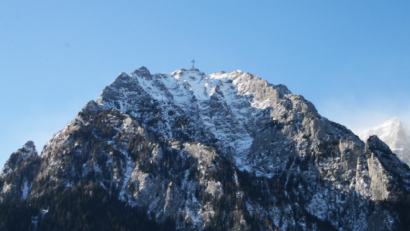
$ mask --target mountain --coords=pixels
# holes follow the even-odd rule
[[[283,85],[273,85],[254,75],[240,71],[207,75],[195,68],[178,70],[170,74],[151,74],[147,68],[142,67],[130,74],[122,73],[104,89],[98,100],[88,102],[75,118],[49,140],[43,148],[40,155],[36,155],[30,142],[10,157],[0,177],[0,223],[6,231],[15,229],[14,219],[24,220],[19,227],[41,230],[131,230],[138,227],[142,230],[400,230],[407,230],[410,224],[408,208],[410,199],[410,169],[376,136],[369,137],[365,143],[348,129],[321,116],[313,104],[300,95],[294,94]],[[13,213],[16,205],[21,209]]]
[[[404,127],[401,121],[397,118],[394,118],[387,121],[381,125],[370,129],[361,134],[360,137],[363,140],[365,140],[372,135],[377,135],[382,141],[386,143],[395,154],[404,162],[410,166],[410,129]]]

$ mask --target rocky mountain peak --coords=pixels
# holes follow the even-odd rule
[[[28,141],[23,145],[22,149],[30,153],[32,153],[36,152],[34,142],[32,141]]]
[[[152,76],[149,70],[144,66],[141,67],[133,72],[133,74],[138,75],[136,76],[148,77],[152,77]]]
[[[362,165],[361,167],[365,169],[364,176],[358,177],[356,179],[365,179],[366,177],[372,180],[369,182],[364,181],[364,184],[360,185],[361,191],[363,194],[369,196],[373,201],[392,200],[396,200],[404,195],[410,194],[410,175],[409,173],[410,169],[408,165],[403,162],[392,152],[388,146],[375,135],[369,137],[366,143],[366,154],[360,157]],[[363,187],[368,189],[367,193],[363,193]],[[363,175],[363,172],[359,173]]]
[[[385,152],[391,152],[388,146],[389,145],[387,145],[376,136],[378,135],[373,135],[369,137],[366,142],[366,150],[376,151]]]
[[[92,100],[88,102],[87,102],[83,108],[82,112],[83,111],[95,111],[100,109],[98,104],[93,100]]]
[[[207,75],[197,69],[181,69],[169,74],[151,74],[147,68],[141,67],[130,75],[122,73],[104,89],[97,101],[89,101],[75,118],[49,140],[38,158],[29,158],[18,164],[16,174],[0,176],[1,200],[33,199],[56,192],[66,192],[75,187],[105,190],[128,206],[143,210],[156,222],[161,223],[171,219],[180,230],[254,230],[256,226],[263,230],[271,230],[278,227],[284,230],[358,230],[393,229],[402,223],[398,209],[387,209],[377,202],[392,203],[398,201],[406,203],[410,200],[410,169],[376,136],[371,136],[366,144],[344,126],[322,117],[312,103],[300,95],[291,93],[285,85],[274,85],[250,73],[239,71],[218,73]],[[27,144],[20,153],[32,150],[33,145]]]
[[[20,166],[22,162],[32,157],[38,156],[35,146],[33,141],[27,141],[23,146],[22,148],[11,154],[10,158],[7,160],[0,174],[4,176],[9,174],[14,171]]]

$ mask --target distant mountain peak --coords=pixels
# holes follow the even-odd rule
[[[393,152],[397,154],[399,158],[405,162],[405,163],[410,164],[410,137],[406,129],[403,124],[398,118],[395,117],[374,128],[369,129],[360,135],[360,139],[364,140],[373,135],[377,135],[382,141],[388,145]]]

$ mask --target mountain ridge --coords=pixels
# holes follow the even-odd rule
[[[270,230],[274,229],[329,230],[360,230],[401,229],[406,221],[402,216],[408,216],[397,203],[407,204],[410,198],[410,170],[379,138],[372,136],[364,143],[346,127],[328,120],[320,115],[313,104],[300,95],[293,94],[283,85],[274,85],[254,75],[238,71],[227,73],[223,72],[207,75],[195,68],[178,70],[169,74],[151,74],[147,68],[142,67],[129,75],[123,72],[105,88],[97,100],[88,102],[75,118],[49,140],[39,156],[33,156],[25,160],[9,175],[0,177],[1,192],[0,197],[2,201],[31,200],[54,193],[61,193],[79,185],[97,185],[132,207],[144,209],[154,221],[161,223],[168,219],[173,219],[178,230]]]

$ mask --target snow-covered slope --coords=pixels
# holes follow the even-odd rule
[[[360,137],[363,140],[365,140],[372,135],[377,135],[382,141],[386,143],[395,154],[397,154],[400,159],[409,165],[410,165],[410,129],[404,127],[401,121],[397,118],[392,118],[381,125],[370,129],[361,134]]]
[[[293,94],[283,85],[273,85],[254,75],[239,71],[206,75],[197,69],[182,69],[169,74],[152,74],[144,66],[130,74],[122,73],[110,85],[105,88],[97,101],[90,101],[66,127],[51,138],[44,147],[40,156],[33,156],[23,161],[16,167],[6,165],[4,169],[13,169],[13,174],[0,176],[1,200],[34,198],[57,191],[63,191],[79,184],[99,185],[131,206],[145,209],[158,223],[172,218],[180,230],[238,230],[253,229],[271,230],[277,227],[284,230],[387,230],[401,227],[401,210],[388,207],[392,203],[400,202],[407,203],[410,197],[410,169],[393,154],[387,146],[374,135],[364,143],[348,129],[321,116],[312,103],[300,95]]]

